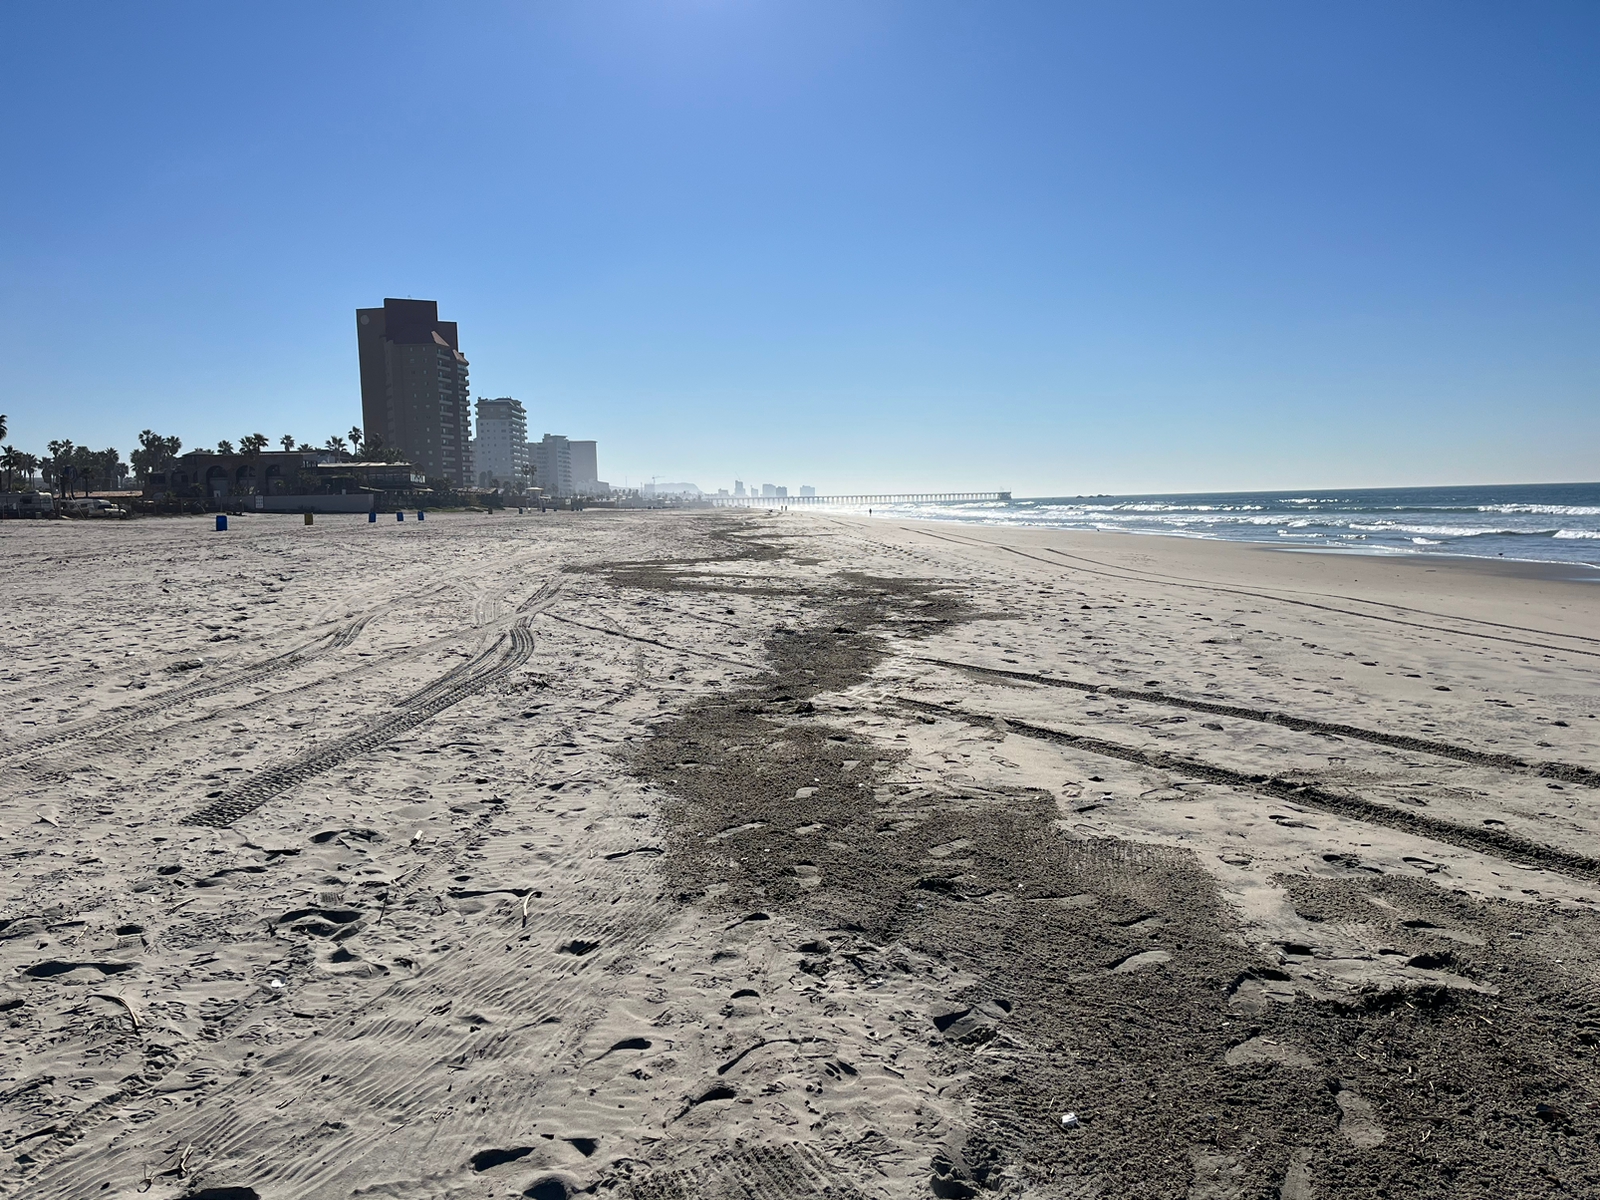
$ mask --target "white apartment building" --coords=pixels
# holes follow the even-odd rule
[[[527,483],[526,473],[530,460],[525,408],[520,402],[509,397],[494,399],[479,398],[477,402],[477,436],[472,443],[478,486],[487,488],[501,485],[521,487]]]

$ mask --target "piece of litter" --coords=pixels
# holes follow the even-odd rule
[[[1075,1128],[1079,1126],[1080,1122],[1076,1112],[1067,1112],[1060,1117],[1061,1123],[1064,1128]]]
[[[282,989],[287,986],[284,981],[280,979],[271,979],[268,986],[274,989]]]

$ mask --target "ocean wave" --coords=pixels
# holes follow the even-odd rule
[[[915,502],[882,506],[879,515],[967,522],[1000,528],[1033,527],[1274,544],[1286,551],[1312,550],[1407,556],[1447,555],[1507,560],[1556,561],[1600,569],[1600,484],[1539,490],[1418,489],[1412,492],[1348,494],[1306,493],[1288,498],[1266,493],[1110,496],[1092,495],[1017,498],[1013,501]],[[1539,503],[1568,500],[1588,503]]]
[[[1524,513],[1529,514],[1565,516],[1600,516],[1600,506],[1548,505],[1525,504],[1481,505],[1476,511],[1510,514]]]
[[[1413,525],[1396,522],[1382,522],[1370,524],[1360,524],[1352,522],[1350,528],[1370,532],[1417,535],[1452,538],[1467,537],[1502,536],[1513,537],[1535,534],[1547,536],[1554,532],[1548,529],[1538,530],[1522,530],[1493,527],[1423,525]]]
[[[1085,510],[1099,513],[1110,512],[1196,514],[1240,512],[1258,512],[1267,511],[1267,505],[1225,505],[1175,504],[1151,502],[1140,502],[1103,505],[1084,504]]]
[[[960,512],[996,525],[1037,524],[1066,528],[1204,534],[1226,537],[1309,534],[1314,530],[1325,536],[1364,536],[1400,539],[1548,538],[1559,535],[1566,540],[1600,539],[1600,531],[1533,521],[1519,528],[1514,522],[1493,525],[1463,521],[1459,524],[1415,519],[1352,519],[1349,514],[1324,512],[1270,512],[1236,506],[1083,506],[1060,503],[1030,506],[942,506],[934,504],[897,505],[883,509],[907,516],[958,518]]]

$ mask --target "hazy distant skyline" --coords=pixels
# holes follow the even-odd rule
[[[1024,495],[1596,479],[1600,474],[1600,72],[1600,8],[1591,3],[1406,5],[803,3],[667,0],[658,3],[11,6],[0,66],[6,186],[0,190],[0,312],[12,351],[0,400],[15,445],[40,452],[52,437],[129,451],[147,425],[196,446],[254,431],[320,441],[361,421],[353,311],[392,296],[434,299],[459,328],[476,396],[517,396],[529,409],[529,431],[598,439],[607,480],[685,479],[711,491],[737,478],[832,490],[1005,488]]]

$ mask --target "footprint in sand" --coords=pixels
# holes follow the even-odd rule
[[[1128,956],[1110,968],[1111,973],[1122,974],[1132,973],[1169,962],[1172,956],[1166,950],[1151,950]]]
[[[1314,1060],[1299,1048],[1262,1036],[1256,1036],[1227,1050],[1224,1057],[1227,1065],[1236,1067],[1252,1063],[1271,1063],[1293,1068],[1309,1069],[1315,1066]]]
[[[1386,1141],[1386,1133],[1377,1120],[1371,1104],[1350,1089],[1343,1080],[1336,1082],[1335,1100],[1341,1111],[1339,1133],[1360,1150],[1373,1148]]]

